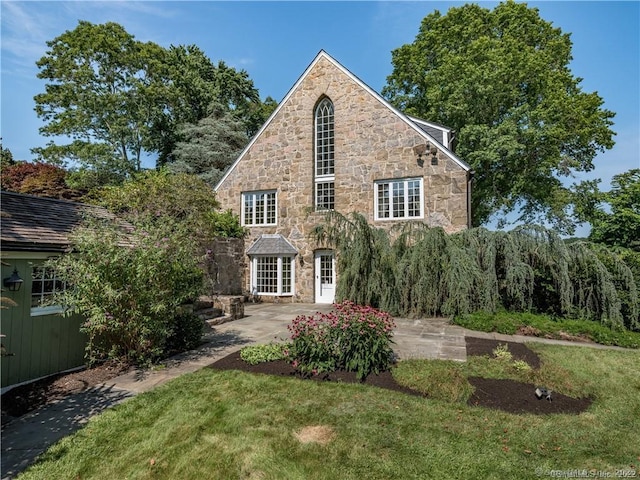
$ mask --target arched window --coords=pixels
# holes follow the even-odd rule
[[[315,169],[314,173],[315,189],[315,210],[330,210],[334,209],[334,187],[335,183],[334,162],[334,110],[332,102],[328,98],[324,98],[318,103],[315,113]]]

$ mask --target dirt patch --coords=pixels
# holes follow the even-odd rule
[[[123,364],[114,362],[108,362],[96,367],[66,374],[58,374],[33,382],[13,388],[1,396],[2,426],[13,418],[19,417],[51,402],[59,400],[68,395],[81,392],[89,388],[103,383],[128,371],[129,367]]]
[[[539,399],[535,392],[537,386],[507,379],[489,379],[477,377],[471,377],[467,379],[474,388],[474,392],[468,401],[468,405],[499,409],[512,413],[526,413],[541,414],[564,413],[576,414],[584,411],[593,403],[591,398],[573,398],[552,391],[550,401],[543,397]],[[467,356],[487,356],[491,358],[495,358],[494,350],[501,345],[505,345],[511,354],[513,360],[523,360],[535,369],[539,368],[541,363],[539,356],[525,345],[521,343],[471,337],[466,337]]]
[[[318,425],[316,426],[307,426],[296,432],[294,432],[294,436],[303,444],[313,443],[317,443],[321,445],[325,445],[331,442],[335,436],[335,433],[331,427],[322,425]]]
[[[501,345],[506,345],[514,360],[522,360],[529,364],[532,368],[536,369],[540,367],[540,360],[539,356],[524,344],[515,342],[508,342],[496,340],[471,337],[465,337],[467,356],[487,356],[491,358],[495,358],[494,351]]]
[[[467,404],[473,406],[480,406],[498,409],[512,413],[555,414],[559,413],[568,414],[580,413],[587,409],[592,404],[592,400],[588,398],[572,398],[555,392],[551,393],[551,402],[544,397],[539,400],[535,393],[536,386],[508,379],[488,379],[477,377],[471,377],[467,379],[475,389]]]

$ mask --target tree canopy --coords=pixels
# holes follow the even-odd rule
[[[628,248],[640,253],[640,169],[633,169],[614,176],[611,183],[611,190],[607,192],[599,191],[597,185],[601,180],[595,180],[583,183],[579,191],[581,195],[580,210],[581,218],[591,224],[591,230],[589,240],[607,245]]]
[[[75,178],[90,184],[117,183],[141,170],[143,159],[155,159],[158,166],[175,161],[174,150],[181,137],[180,130],[185,125],[194,124],[210,115],[212,104],[221,105],[241,123],[248,134],[256,130],[257,117],[265,113],[257,91],[247,73],[228,66],[221,61],[216,65],[196,46],[172,46],[166,49],[152,42],[139,42],[118,23],[93,24],[82,20],[74,30],[67,31],[47,43],[49,50],[37,63],[40,70],[38,77],[46,80],[45,91],[35,96],[36,112],[46,123],[40,130],[43,135],[56,138],[46,145],[32,150],[39,160],[65,165],[70,163],[82,174]]]
[[[248,142],[245,128],[232,112],[227,111],[222,105],[215,103],[211,114],[194,124],[185,124],[177,131],[182,140],[178,141],[174,150],[175,160],[169,166],[170,171],[177,173],[187,173],[196,175],[213,187],[218,181],[227,167],[232,164],[235,159]]]
[[[573,232],[575,223],[572,206],[575,199],[573,191],[561,181],[575,171],[588,171],[594,168],[592,161],[598,153],[613,146],[612,112],[603,108],[603,99],[596,93],[582,92],[581,79],[574,77],[569,68],[572,47],[570,36],[541,18],[537,9],[510,0],[490,10],[475,4],[450,9],[445,16],[436,11],[424,18],[414,42],[392,51],[393,71],[382,94],[395,106],[409,114],[447,125],[457,131],[457,152],[475,171],[472,199],[473,224],[478,225],[511,212],[519,212],[519,221],[544,221],[567,233]]]

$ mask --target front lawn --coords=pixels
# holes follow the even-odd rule
[[[640,352],[603,350],[533,344],[532,348],[541,356],[543,364],[538,372],[519,371],[494,359],[472,358],[466,363],[431,361],[402,361],[394,372],[400,382],[433,392],[433,398],[427,399],[361,385],[323,383],[229,371],[201,370],[134,398],[91,420],[85,428],[52,447],[21,479],[148,479],[366,479],[531,479],[549,477],[553,471],[586,471],[610,473],[640,471]],[[517,415],[466,405],[463,401],[468,395],[465,378],[470,375],[526,379],[530,375],[567,395],[594,397],[592,408],[579,415]]]

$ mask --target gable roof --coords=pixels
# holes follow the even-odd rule
[[[247,251],[247,255],[286,255],[288,254],[295,255],[299,252],[280,234],[263,234]]]
[[[420,126],[417,121],[427,124],[437,125],[431,122],[427,122],[416,118],[411,118],[401,112],[394,107],[381,96],[343,66],[322,49],[315,58],[284,97],[270,116],[260,129],[252,138],[248,144],[231,166],[227,170],[223,176],[214,188],[214,191],[218,189],[257,140],[300,85],[321,59],[326,59],[387,108],[393,112],[410,127],[430,142],[439,144],[441,149],[445,155],[466,171],[471,171],[471,167],[457,156],[439,140],[430,134],[427,129]]]
[[[78,226],[88,214],[93,214],[103,218],[115,219],[113,215],[103,208],[75,202],[2,191],[0,198],[0,240],[3,251],[11,250],[16,251],[49,251],[56,252],[65,251],[69,244],[69,235],[74,228]]]

